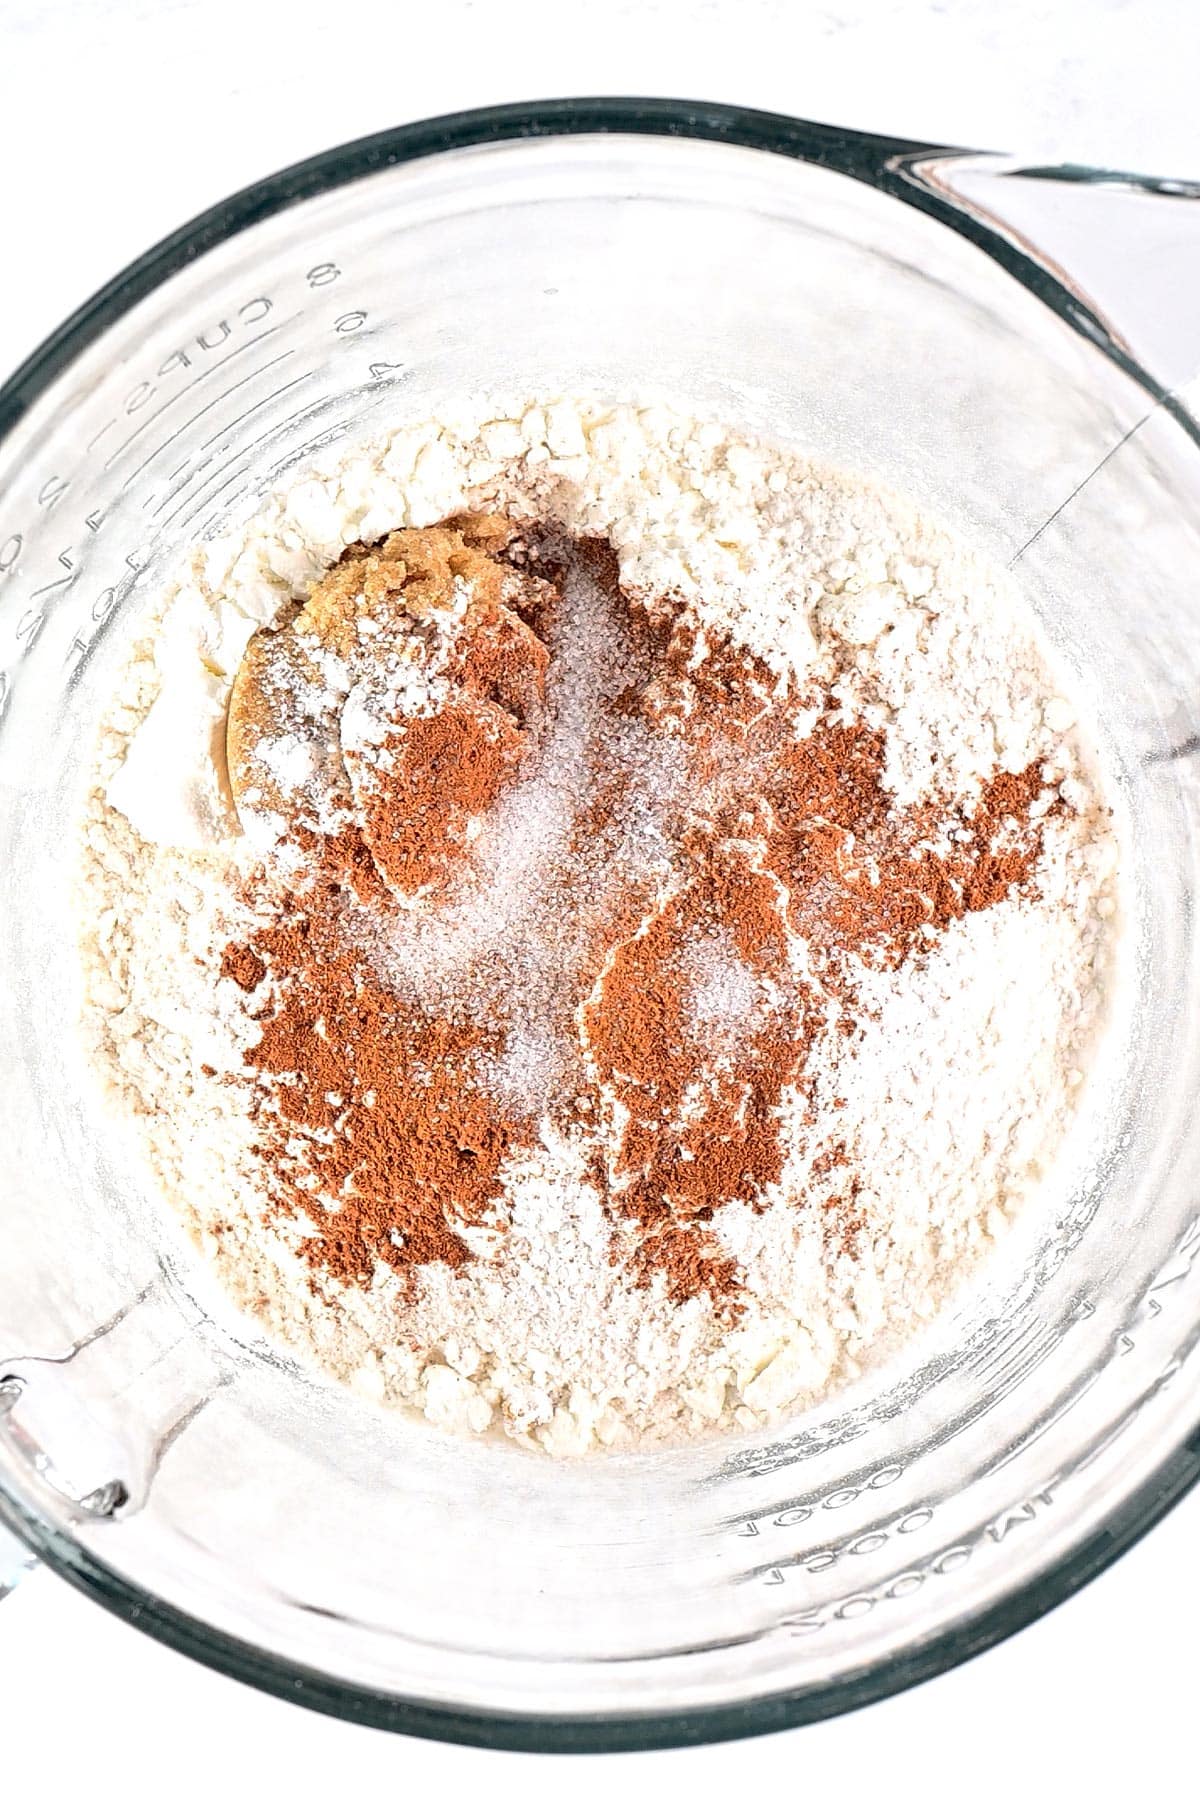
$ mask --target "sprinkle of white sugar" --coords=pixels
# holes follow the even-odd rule
[[[89,987],[84,1027],[94,1064],[123,1113],[136,1115],[155,1177],[232,1293],[276,1337],[371,1400],[412,1406],[454,1431],[497,1430],[558,1455],[772,1423],[854,1376],[925,1322],[1054,1167],[1103,1033],[1119,944],[1116,840],[1087,745],[1024,601],[1007,578],[895,497],[775,446],[656,408],[550,396],[520,404],[458,406],[454,422],[410,422],[373,447],[330,451],[232,538],[198,548],[134,644],[101,736],[82,832],[81,947]],[[232,811],[223,752],[223,708],[248,638],[303,597],[346,545],[462,511],[502,510],[613,544],[627,591],[682,602],[695,626],[755,652],[774,674],[832,690],[843,715],[886,733],[886,782],[901,805],[940,792],[967,801],[992,774],[1040,762],[1061,803],[1046,819],[1035,890],[956,922],[903,968],[863,974],[853,1039],[829,1032],[783,1111],[788,1163],[766,1206],[726,1205],[711,1228],[742,1271],[744,1311],[730,1326],[706,1295],[674,1305],[661,1275],[637,1288],[613,1258],[613,1230],[579,1153],[546,1119],[540,1142],[512,1158],[496,1225],[461,1228],[475,1260],[420,1268],[410,1290],[381,1262],[369,1288],[341,1286],[297,1253],[307,1226],[263,1209],[243,1088],[203,1072],[240,1072],[262,998],[212,976],[224,945],[252,929],[232,891],[257,854]],[[370,952],[394,984],[449,982],[457,962],[489,953],[515,993],[549,978],[537,951],[547,929],[572,930],[546,885],[575,821],[598,702],[621,688],[623,643],[580,569],[568,581],[540,780],[506,791],[474,844],[486,892],[442,910],[434,932],[415,917],[402,949],[377,933]],[[379,682],[314,646],[317,690],[298,682],[292,701],[340,719],[341,749],[354,780],[366,779],[383,738],[379,723],[439,704],[433,639]],[[691,1029],[721,1057],[751,1025],[764,995],[726,933],[698,935],[683,961],[681,997]],[[612,742],[614,777],[646,803],[631,810],[624,853],[640,869],[666,868],[660,821],[686,780],[670,739],[632,721]],[[555,1084],[558,1054],[533,1007],[481,1075],[502,1097],[542,1103]],[[861,1223],[852,1253],[795,1194],[843,1179],[813,1164],[835,1139],[852,1163]],[[323,779],[307,726],[264,748],[264,794],[319,793]],[[268,816],[255,822],[269,844],[285,827]]]
[[[762,999],[759,981],[739,955],[731,933],[722,927],[696,938],[688,947],[682,965],[684,1012],[697,1039],[711,1043],[718,1055],[737,1043],[744,1034]]]

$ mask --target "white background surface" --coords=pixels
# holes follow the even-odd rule
[[[1195,86],[1200,63],[1200,8],[1186,0],[828,0],[703,0],[581,5],[581,0],[390,0],[56,0],[0,0],[0,376],[91,291],[148,244],[232,189],[332,143],[408,119],[504,99],[625,92],[729,100],[894,134],[1200,178]],[[346,1796],[384,1784],[510,1795],[598,1794],[616,1782],[632,1797],[684,1781],[722,1790],[776,1785],[846,1794],[998,1796],[1145,1791],[1194,1769],[1196,1603],[1200,1590],[1200,1493],[1088,1590],[1025,1634],[924,1688],[848,1718],[749,1744],[573,1764],[395,1740],[303,1713],[193,1666],[107,1617],[44,1572],[29,1580],[0,1614],[0,1776],[5,1791],[143,1798],[217,1793]]]

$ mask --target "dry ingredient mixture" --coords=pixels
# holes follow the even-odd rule
[[[134,649],[104,728],[83,837],[83,936],[89,1053],[140,1132],[157,1177],[237,1301],[309,1361],[372,1397],[563,1454],[770,1423],[845,1382],[929,1318],[1043,1177],[1064,1142],[1103,1023],[1116,942],[1115,837],[1089,755],[1024,605],[1005,578],[891,496],[769,445],[657,408],[563,400],[444,417],[327,463],[268,502],[240,536],[201,547]]]

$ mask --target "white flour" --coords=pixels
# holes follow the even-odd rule
[[[239,537],[200,549],[135,648],[104,728],[84,829],[81,937],[89,985],[86,1027],[94,1065],[123,1108],[138,1114],[154,1173],[235,1297],[295,1350],[376,1400],[409,1404],[455,1430],[499,1429],[554,1453],[680,1437],[715,1426],[763,1426],[849,1378],[932,1315],[1053,1164],[1103,1025],[1116,941],[1115,843],[1090,762],[1024,603],[1005,578],[891,497],[778,449],[657,409],[560,400],[405,428],[375,447],[338,455],[268,502]],[[752,650],[775,671],[834,686],[845,717],[887,730],[886,783],[903,804],[938,790],[970,798],[998,767],[1016,773],[1039,759],[1063,802],[1046,822],[1036,894],[966,916],[900,971],[863,975],[863,1037],[852,1052],[823,1049],[812,1066],[819,1117],[852,1147],[865,1223],[852,1254],[828,1236],[819,1206],[796,1207],[788,1194],[821,1188],[810,1159],[825,1135],[791,1118],[789,1162],[768,1207],[724,1206],[711,1228],[741,1267],[746,1310],[731,1329],[716,1319],[708,1295],[675,1306],[662,1285],[631,1287],[611,1260],[613,1228],[572,1148],[551,1131],[506,1171],[507,1231],[464,1230],[478,1257],[458,1271],[426,1265],[411,1298],[382,1264],[370,1289],[340,1287],[293,1253],[304,1225],[262,1215],[243,1095],[202,1071],[236,1071],[258,1031],[241,991],[211,976],[223,945],[247,930],[230,895],[229,870],[254,863],[230,804],[219,729],[231,679],[251,632],[308,589],[349,543],[486,507],[537,515],[614,544],[627,588],[682,597],[698,622]],[[690,1018],[716,1040],[756,1005],[755,982],[729,943],[710,945],[687,995]],[[539,1079],[539,1046],[527,1042],[495,1074],[513,1090]],[[276,778],[305,780],[305,745],[283,743]]]

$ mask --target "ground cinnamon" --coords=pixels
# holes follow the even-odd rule
[[[375,755],[372,779],[359,784],[362,833],[383,881],[396,892],[409,895],[445,887],[468,848],[473,824],[489,812],[535,747],[544,706],[548,651],[529,626],[505,605],[492,600],[476,610],[466,648],[452,669],[456,696],[432,715],[411,717],[384,739]]]
[[[388,887],[409,895],[444,886],[467,846],[471,824],[493,807],[505,784],[515,777],[521,761],[522,733],[499,707],[488,711],[466,700],[449,704],[432,717],[416,717],[382,743],[382,752],[393,765],[361,794],[362,834],[378,870]]]
[[[815,1028],[806,993],[797,985],[785,1000],[760,998],[739,1022],[734,1048],[716,1056],[688,1021],[688,950],[707,934],[726,931],[752,976],[781,970],[785,954],[785,925],[771,882],[737,852],[714,849],[679,895],[668,901],[651,923],[618,949],[596,997],[583,1011],[583,1029],[599,1089],[610,1115],[620,1117],[610,1164],[612,1193],[618,1210],[656,1232],[673,1222],[708,1221],[718,1207],[738,1199],[754,1203],[780,1172],[784,1155],[777,1110],[784,1090],[799,1075]]]
[[[997,773],[969,811],[931,801],[910,809],[892,806],[884,784],[884,739],[880,732],[821,721],[808,738],[784,746],[765,771],[762,786],[767,812],[764,839],[768,864],[788,890],[789,921],[828,955],[897,966],[957,919],[999,903],[1031,877],[1042,849],[1042,827],[1030,810],[1045,784],[1036,764],[1017,774]]]
[[[231,960],[231,975],[253,956],[271,969],[276,992],[258,1043],[245,1053],[248,1066],[266,1078],[260,1115],[276,1201],[306,1215],[319,1231],[302,1242],[302,1251],[340,1281],[369,1283],[377,1260],[400,1272],[429,1261],[461,1266],[469,1252],[454,1227],[483,1223],[499,1193],[499,1171],[507,1155],[528,1133],[528,1122],[501,1112],[476,1081],[477,1058],[487,1047],[487,1032],[443,1019],[426,1019],[391,996],[358,957],[338,944],[335,901],[319,887],[302,910],[257,934],[253,949]]]

